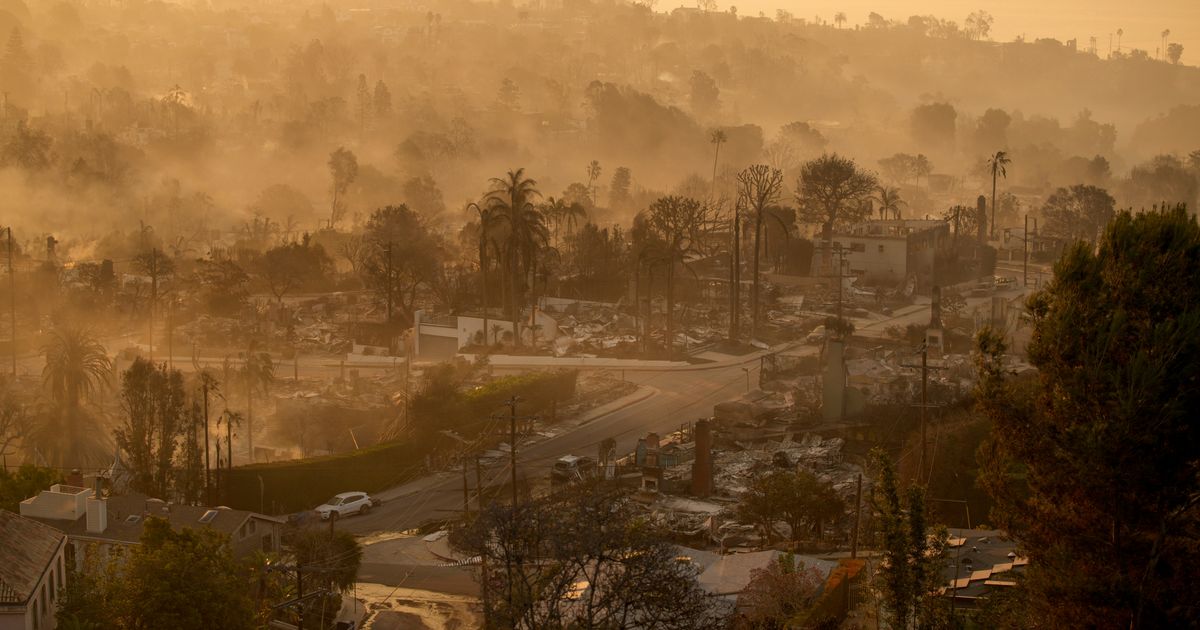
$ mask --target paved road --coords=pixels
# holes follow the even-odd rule
[[[759,363],[758,355],[710,369],[645,372],[627,372],[628,379],[644,387],[649,396],[640,401],[607,413],[573,430],[518,449],[518,472],[531,478],[548,478],[550,467],[556,458],[566,454],[595,456],[600,442],[608,437],[617,440],[617,453],[627,453],[635,447],[637,439],[652,431],[662,434],[677,430],[684,423],[711,416],[713,405],[737,396],[746,391],[746,373],[743,368],[749,369],[752,383],[756,382]],[[440,473],[419,479],[381,493],[384,503],[367,515],[344,519],[337,526],[358,535],[381,531],[399,531],[416,527],[429,520],[450,516],[462,510],[462,479],[459,473]],[[505,484],[510,473],[507,465],[498,465],[484,471],[484,485]],[[475,486],[472,472],[469,486]]]

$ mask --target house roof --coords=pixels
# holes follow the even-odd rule
[[[70,536],[136,544],[140,540],[146,517],[166,518],[173,529],[190,528],[206,528],[233,535],[250,517],[277,523],[285,523],[281,519],[243,510],[172,504],[171,505],[138,493],[107,497],[107,526],[103,532],[87,532],[86,515],[73,521],[38,518],[38,520]]]
[[[0,509],[0,604],[21,604],[30,600],[47,568],[53,561],[65,540],[63,534],[50,527],[31,519],[22,517],[6,510]]]
[[[741,593],[751,581],[752,572],[757,569],[765,569],[784,553],[775,549],[757,552],[723,555],[705,567],[698,578],[699,585],[712,595],[718,596],[735,595]],[[794,555],[797,565],[802,564],[807,568],[816,568],[824,580],[838,563],[807,556]]]

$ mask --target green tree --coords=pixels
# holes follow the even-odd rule
[[[680,561],[677,549],[655,524],[641,517],[629,499],[613,488],[584,484],[517,506],[494,502],[473,521],[452,534],[457,544],[482,557],[487,573],[479,576],[487,585],[483,601],[486,627],[527,629],[563,627],[582,628],[638,628],[687,629],[707,627],[719,621],[714,603],[696,581],[697,569],[692,563]]]
[[[1045,220],[1045,232],[1066,239],[1074,239],[1094,242],[1099,239],[1105,227],[1114,216],[1115,199],[1105,190],[1096,186],[1084,185],[1075,185],[1067,189],[1061,187],[1048,198],[1042,208],[1042,214]]]
[[[840,517],[844,509],[843,502],[829,484],[820,482],[812,473],[779,470],[755,477],[750,483],[737,508],[740,517],[757,525],[770,544],[772,540],[775,522],[784,521],[791,527],[791,541],[799,541],[808,530],[815,530],[818,539],[822,537],[824,525]]]
[[[713,116],[720,107],[720,90],[715,80],[708,74],[700,70],[694,70],[689,83],[689,101],[692,111],[700,118],[707,118]]]
[[[1173,41],[1172,43],[1168,44],[1166,49],[1167,57],[1172,64],[1179,64],[1184,50],[1183,45]]]
[[[1030,560],[1027,576],[1030,616],[1049,627],[1131,628],[1197,627],[1200,623],[1200,610],[1189,604],[1200,589],[1200,575],[1193,569],[1200,561],[1198,460],[1200,391],[1194,384],[1200,370],[1200,286],[1194,281],[1200,266],[1200,227],[1181,205],[1171,210],[1117,214],[1096,246],[1080,242],[1069,248],[1055,266],[1054,280],[1027,301],[1033,328],[1027,350],[1030,363],[1038,369],[1037,378],[1013,378],[1003,366],[1004,343],[994,332],[979,335],[981,407],[995,423],[991,439],[980,452],[984,486],[996,501],[995,518],[1021,542]]]
[[[297,290],[322,288],[333,267],[332,261],[320,245],[311,244],[307,234],[300,242],[284,244],[266,251],[258,260],[258,275],[281,305],[283,296]]]
[[[80,575],[73,575],[57,613],[60,627],[109,628],[124,630],[167,628],[178,630],[207,630],[212,628],[249,629],[256,627],[249,566],[235,559],[229,546],[228,536],[209,529],[184,527],[175,532],[164,518],[147,517],[139,544],[130,547],[124,562],[111,562]]]
[[[374,211],[365,226],[363,238],[368,249],[360,265],[366,283],[386,305],[386,313],[389,322],[393,321],[395,307],[399,306],[405,322],[410,320],[419,288],[435,280],[444,256],[441,244],[429,230],[425,221],[405,205],[382,207]]]
[[[334,531],[332,535],[325,527],[313,527],[297,531],[289,545],[298,565],[307,568],[305,575],[315,577],[314,587],[318,585],[328,589],[343,592],[351,590],[355,584],[362,557],[362,547],[352,533],[341,531]]]
[[[51,485],[62,482],[62,475],[57,469],[37,466],[30,464],[23,464],[15,472],[11,472],[6,468],[0,466],[0,508],[18,514],[20,502],[37,495],[41,491],[49,489]]]
[[[340,147],[331,153],[327,164],[330,171],[331,183],[330,189],[331,195],[331,207],[329,227],[333,229],[346,213],[345,195],[351,185],[358,176],[358,162],[354,153],[342,147]]]
[[[130,487],[151,496],[166,499],[172,498],[171,493],[176,452],[181,438],[189,427],[189,413],[181,371],[168,369],[165,365],[156,366],[143,358],[137,358],[123,374],[121,401],[125,416],[123,424],[116,431],[117,443],[126,455],[126,462],[131,474]]]
[[[617,211],[624,209],[631,201],[631,194],[632,178],[631,171],[628,167],[620,166],[615,169],[612,177],[610,181],[609,194],[609,207]]]
[[[106,454],[103,441],[93,418],[84,406],[100,388],[106,385],[111,374],[111,364],[103,345],[85,329],[69,327],[54,328],[42,349],[45,360],[42,376],[45,389],[54,408],[47,421],[37,426],[31,436],[32,441],[52,465],[76,468],[98,460]]]
[[[864,202],[878,186],[875,176],[858,168],[853,159],[841,157],[835,153],[823,155],[803,165],[796,188],[796,200],[799,208],[798,217],[801,222],[820,225],[822,241],[831,241],[833,230],[864,219],[871,213]]]
[[[794,554],[785,553],[764,569],[751,570],[749,583],[739,597],[740,608],[744,611],[733,620],[732,627],[738,630],[782,630],[801,626],[806,621],[803,616],[812,608],[821,592],[824,580],[820,572],[814,568],[806,568],[802,562],[797,564]]]
[[[941,558],[947,539],[944,528],[939,532],[932,532],[925,519],[925,493],[923,488],[912,486],[906,491],[901,490],[894,466],[884,451],[876,448],[870,456],[878,474],[871,501],[879,522],[878,528],[882,536],[882,559],[876,577],[876,586],[882,592],[891,628],[906,629],[916,627],[931,627],[931,621],[937,610],[935,589],[940,585]]]

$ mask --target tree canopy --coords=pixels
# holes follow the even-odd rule
[[[985,485],[997,502],[996,516],[1021,542],[1030,559],[1028,581],[1030,615],[1048,626],[1110,628],[1195,627],[1200,621],[1194,595],[1200,588],[1200,550],[1197,464],[1200,427],[1194,420],[1200,403],[1200,288],[1194,280],[1200,267],[1200,228],[1182,206],[1169,210],[1132,214],[1121,211],[1105,230],[1097,246],[1078,242],[1055,265],[1055,279],[1027,301],[1034,328],[1027,355],[1039,374],[1025,379],[1009,376],[1002,363],[1003,341],[991,332],[979,336],[982,408],[996,423],[991,441],[982,449]]]

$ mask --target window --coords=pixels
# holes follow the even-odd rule
[[[865,252],[865,244],[860,242],[856,243],[851,243],[850,248],[850,252]]]
[[[262,551],[268,553],[275,551],[273,538],[271,534],[267,534],[263,535],[261,539]]]
[[[885,249],[884,244],[883,246],[882,244],[878,246],[878,252],[880,253],[884,253]]]
[[[55,598],[56,590],[55,586],[57,581],[56,576],[57,570],[54,568],[51,569],[49,584],[49,597],[52,603]]]
[[[247,535],[254,534],[256,529],[256,522],[254,519],[250,519],[247,523]]]

